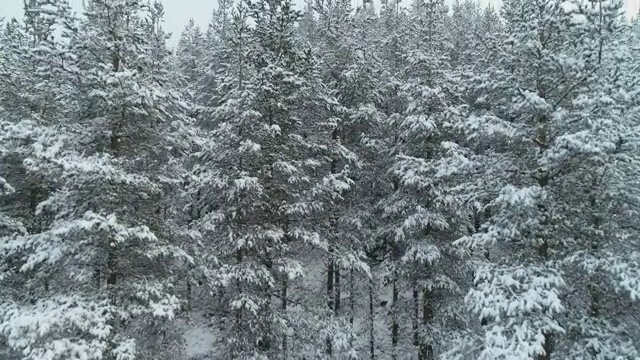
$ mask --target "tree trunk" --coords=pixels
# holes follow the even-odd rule
[[[414,312],[414,316],[412,320],[413,340],[413,345],[418,349],[419,343],[419,306],[419,293],[416,282],[414,280],[412,293]]]
[[[351,331],[355,330],[354,329],[355,306],[354,299],[355,299],[354,288],[354,272],[353,268],[350,269],[349,286],[349,307],[350,305],[349,314],[349,322]],[[349,344],[351,348],[353,345],[353,336],[350,336]]]
[[[187,303],[186,306],[186,311],[189,312],[191,311],[192,305],[192,287],[191,280],[188,276],[186,283],[186,293],[187,291],[186,298]]]
[[[107,286],[106,290],[109,296],[110,305],[116,307],[116,295],[115,288],[117,281],[117,257],[116,250],[110,244],[106,244],[109,245],[107,259],[107,280],[106,282]],[[110,341],[104,352],[105,358],[108,360],[115,360],[116,356],[112,353],[114,344]],[[110,337],[112,339],[117,335],[117,324],[114,317],[107,322],[112,327]]]
[[[550,360],[553,351],[554,341],[553,337],[553,333],[549,332],[545,332],[543,333],[544,337],[544,345],[543,343],[544,354],[540,354],[537,356],[537,360]]]
[[[264,331],[258,342],[258,347],[260,351],[266,354],[270,354],[272,350],[273,332],[270,321],[267,321]],[[274,311],[273,306],[273,295],[269,288],[264,289],[265,300],[264,311],[264,318],[269,319],[273,315],[272,312]],[[269,273],[273,274],[273,261],[271,257],[271,254],[267,254],[266,257],[265,266]]]
[[[118,278],[117,274],[118,260],[117,245],[113,239],[107,239],[106,245],[107,249],[107,261],[106,278],[107,291],[111,305],[115,307],[116,303],[116,294],[115,289]],[[116,117],[111,125],[110,146],[111,155],[115,158],[120,157],[121,143],[121,128],[126,118],[126,108],[120,108],[120,118]],[[117,48],[112,58],[112,70],[115,73],[120,71],[120,59],[118,50]],[[112,344],[110,344],[105,351],[105,355],[106,359],[115,359],[115,355],[111,352],[113,351]],[[116,334],[116,329],[117,325],[113,319],[109,321],[112,328],[111,335],[112,339]],[[97,282],[99,286],[100,279],[98,277]]]
[[[341,297],[340,276],[340,271],[339,266],[336,266],[334,270],[335,277],[335,281],[334,302],[334,315],[338,315],[340,308],[341,302],[340,304]]]
[[[110,246],[108,253],[107,266],[108,270],[107,285],[111,287],[115,286],[117,281],[117,254],[115,249]]]
[[[330,252],[327,267],[327,306],[330,311],[335,311],[334,306],[334,269],[335,263],[334,265],[334,260]],[[332,357],[332,340],[329,335],[326,340],[326,354]]]
[[[351,326],[352,329],[354,324],[355,308],[355,304],[354,283],[354,272],[353,268],[351,269],[350,270],[350,282],[349,297],[350,313],[349,322]]]
[[[93,276],[96,288],[97,289],[99,289],[101,285],[101,272],[99,268],[95,268],[97,269],[94,269]]]
[[[282,292],[281,297],[282,295],[282,308],[283,316],[287,317],[286,316],[288,301],[287,297],[288,285],[287,279],[285,278],[283,282]],[[283,359],[287,360],[288,354],[288,342],[287,335],[286,332],[283,336],[282,344],[283,350]]]
[[[339,270],[336,266],[335,261],[335,249],[332,244],[329,247],[329,259],[327,269],[327,295],[328,301],[327,305],[329,310],[333,312],[334,315],[337,315],[340,307],[340,275]],[[326,351],[327,355],[332,356],[333,352],[332,340],[329,336],[326,341]],[[337,174],[337,159],[332,159],[330,166],[330,174]],[[330,218],[330,225],[334,234],[336,229],[336,222],[332,215]],[[332,130],[331,137],[333,141],[337,140],[338,136],[338,130],[337,127]]]
[[[374,292],[373,279],[370,279],[369,284],[369,326],[369,341],[370,359],[373,360],[375,359],[375,331],[374,327],[375,323],[374,302]]]
[[[397,309],[399,294],[397,283],[397,276],[396,271],[394,268],[392,281],[393,285],[391,310],[392,324],[391,331],[392,329],[392,358],[393,360],[397,359],[397,348],[399,337],[399,326],[397,320]]]
[[[538,146],[540,151],[544,151],[548,146],[548,142],[547,125],[549,120],[547,116],[542,116],[538,118],[537,125],[536,137],[534,141]],[[548,331],[543,332],[544,340],[543,346],[544,354],[540,354],[537,356],[537,360],[550,360],[553,349],[553,333]],[[538,254],[544,262],[549,260],[549,256],[550,244],[548,239],[544,238],[542,242],[537,249]],[[535,179],[541,188],[545,188],[549,184],[550,177],[548,173],[543,172]],[[548,209],[542,204],[538,204],[539,215],[542,219],[541,224],[545,226],[548,225]],[[538,94],[541,98],[545,98],[545,92],[538,83]]]
[[[425,327],[432,321],[433,317],[433,309],[431,306],[430,292],[426,289],[423,292],[422,303],[423,311],[423,315],[422,322]],[[420,342],[420,347],[418,357],[419,360],[435,360],[434,352],[432,344],[431,339],[426,339],[422,338]]]

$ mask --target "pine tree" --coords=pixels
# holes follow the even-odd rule
[[[403,56],[394,62],[404,67],[398,77],[400,84],[396,104],[402,104],[392,120],[396,137],[394,149],[395,158],[390,167],[395,190],[384,202],[387,219],[387,231],[393,245],[389,266],[392,274],[396,322],[405,326],[392,326],[395,356],[434,359],[438,353],[447,347],[453,333],[465,320],[456,314],[460,292],[464,289],[464,264],[452,253],[450,245],[466,227],[465,213],[462,209],[465,192],[463,175],[469,162],[462,147],[456,142],[461,138],[457,132],[463,113],[460,80],[453,68],[449,50],[451,46],[446,32],[447,8],[442,1],[417,2],[413,5],[411,22],[401,43],[409,44],[407,51],[396,51]],[[412,294],[406,297],[399,294],[408,292]]]
[[[600,252],[625,233],[614,229],[603,230],[600,214],[613,210],[613,203],[600,197],[610,190],[616,192],[616,177],[605,176],[616,166],[618,153],[623,150],[624,119],[616,119],[621,101],[606,90],[616,86],[614,73],[621,55],[614,51],[607,55],[607,48],[616,49],[615,40],[620,23],[620,3],[605,1],[588,5],[571,1],[529,2],[515,0],[503,3],[503,14],[507,41],[501,53],[500,63],[482,85],[482,95],[476,98],[477,109],[467,123],[477,141],[486,145],[484,137],[489,137],[494,144],[485,147],[483,180],[487,194],[495,194],[488,206],[490,217],[477,233],[459,240],[472,249],[484,249],[485,253],[475,272],[476,287],[469,292],[466,302],[482,320],[480,358],[574,358],[588,355],[603,358],[634,356],[635,350],[629,339],[602,318],[601,309],[603,288],[614,284],[604,285],[597,265],[607,257],[603,253],[583,258],[584,253]],[[581,262],[582,270],[573,266]]]
[[[330,256],[327,262],[327,278],[328,308],[336,308],[336,296],[348,286],[348,320],[360,341],[355,341],[358,353],[365,353],[372,358],[380,355],[382,348],[381,340],[389,337],[377,324],[380,320],[378,308],[381,286],[378,266],[385,256],[385,243],[379,233],[382,217],[379,199],[392,188],[385,172],[387,161],[386,155],[389,150],[389,130],[382,108],[384,96],[383,62],[378,49],[379,39],[377,15],[368,12],[371,8],[358,9],[353,16],[351,5],[348,1],[320,3],[315,10],[319,16],[316,24],[319,56],[322,60],[324,83],[332,90],[341,110],[335,115],[340,121],[337,128],[340,143],[357,157],[356,166],[350,169],[350,176],[354,183],[341,205],[335,212],[340,215],[337,219],[338,240],[334,246],[339,257],[351,252],[344,252],[350,248],[365,254],[370,271],[364,273],[343,267]],[[326,354],[331,356],[341,352],[330,337],[327,342]],[[336,286],[336,279],[345,278],[344,270],[348,270],[347,284],[342,280],[340,292]]]
[[[15,239],[40,232],[51,222],[47,216],[37,216],[37,205],[48,196],[55,182],[48,166],[33,166],[30,159],[52,156],[60,140],[60,133],[53,127],[67,112],[67,107],[60,100],[64,88],[60,85],[65,79],[64,61],[69,59],[62,43],[53,37],[55,26],[63,26],[72,20],[66,1],[31,1],[25,4],[25,22],[21,24],[14,19],[7,25],[0,43],[0,75],[5,85],[0,95],[0,119],[2,130],[0,145],[0,168],[2,188],[0,204],[0,285],[4,290],[1,298],[0,321],[3,325],[0,333],[2,346],[12,353],[18,354],[15,338],[11,338],[8,311],[13,300],[25,302],[35,302],[42,293],[42,280],[39,274],[32,271],[23,271],[24,258],[12,248]]]
[[[180,85],[184,90],[187,97],[191,102],[195,103],[198,89],[198,85],[203,80],[205,68],[204,63],[205,59],[204,55],[207,50],[204,36],[199,27],[195,23],[193,19],[190,19],[182,33],[178,44],[176,56],[177,66],[181,76]]]
[[[232,34],[232,16],[233,2],[228,0],[218,0],[217,6],[214,10],[205,35],[202,53],[202,62],[201,67],[198,71],[201,75],[199,81],[195,84],[197,91],[196,99],[198,118],[207,120],[213,117],[213,108],[218,105],[215,100],[219,95],[214,91],[219,88],[218,71],[224,71],[225,54],[230,45],[230,38]]]
[[[207,281],[205,285],[218,295],[220,309],[218,322],[221,332],[229,341],[221,339],[216,344],[217,352],[222,356],[237,358],[250,358],[254,353],[259,336],[267,335],[257,322],[262,299],[255,296],[253,289],[262,286],[268,275],[258,272],[256,258],[249,258],[245,253],[253,249],[255,239],[249,238],[255,231],[247,221],[247,212],[252,210],[254,203],[259,195],[260,187],[255,178],[247,172],[252,164],[248,162],[260,147],[244,137],[253,135],[248,131],[259,115],[251,109],[256,100],[252,80],[256,75],[250,60],[251,43],[249,38],[248,11],[246,4],[240,3],[235,10],[229,32],[229,38],[219,73],[215,98],[209,103],[203,103],[211,109],[211,118],[207,118],[203,125],[204,134],[215,141],[203,142],[200,151],[196,155],[195,176],[190,186],[193,200],[190,206],[194,215],[194,225],[202,235],[205,253],[201,255],[207,260],[204,270]]]
[[[343,150],[331,134],[336,125],[325,111],[335,106],[320,81],[311,53],[298,50],[294,31],[299,15],[288,2],[258,2],[247,6],[241,5],[236,12],[219,82],[212,121],[218,125],[213,134],[218,141],[207,146],[201,155],[199,194],[205,203],[216,203],[215,207],[206,209],[199,220],[200,228],[206,232],[216,224],[216,233],[223,234],[214,252],[221,264],[215,270],[217,281],[215,285],[224,293],[226,307],[223,331],[236,341],[224,345],[231,357],[284,357],[291,352],[318,355],[310,327],[318,327],[309,319],[293,316],[290,309],[291,303],[303,311],[313,311],[314,302],[300,297],[303,249],[328,249],[328,240],[324,238],[326,229],[322,223],[316,225],[308,219],[331,221],[322,211],[331,209],[331,203],[348,184],[337,170],[331,171],[331,165]],[[254,30],[247,27],[248,16],[256,24]],[[205,188],[219,189],[211,193],[202,193]],[[315,313],[318,319],[323,320],[323,313]]]
[[[481,44],[479,40],[492,34],[490,33],[482,33],[479,28],[482,10],[477,3],[467,0],[462,1],[456,0],[452,6],[452,13],[450,21],[446,26],[448,30],[448,41],[451,47],[449,54],[452,67],[463,68],[463,72],[469,72],[475,70],[477,62],[483,61],[480,58],[486,44]]]
[[[7,359],[18,359],[21,342],[28,338],[22,333],[14,334],[12,326],[5,320],[13,315],[10,313],[12,301],[35,302],[38,294],[37,275],[22,269],[23,260],[12,247],[16,238],[28,236],[30,232],[37,231],[38,225],[26,196],[31,195],[31,204],[38,200],[33,198],[33,193],[27,190],[34,188],[34,183],[40,185],[48,173],[46,168],[32,168],[28,166],[15,170],[17,160],[28,160],[53,154],[60,143],[60,137],[53,129],[42,127],[31,121],[24,121],[17,123],[4,120],[0,120],[1,135],[0,140],[0,170],[16,182],[16,188],[4,178],[0,176],[0,256],[0,284],[3,290],[0,300],[0,354]],[[7,114],[0,108],[0,119]],[[22,177],[19,181],[17,175]]]
[[[77,59],[69,68],[73,73],[69,92],[63,92],[62,105],[78,104],[69,115],[74,120],[60,125],[65,143],[28,163],[34,169],[49,167],[56,190],[37,206],[36,215],[53,217],[49,225],[38,232],[9,238],[4,243],[8,256],[20,258],[20,271],[35,274],[31,286],[38,291],[33,299],[14,298],[4,303],[2,328],[11,346],[23,352],[25,358],[54,358],[135,359],[171,357],[176,348],[166,322],[176,316],[181,304],[173,289],[172,269],[162,266],[168,261],[191,258],[169,241],[162,210],[164,170],[173,143],[167,135],[175,124],[179,100],[163,86],[162,74],[158,70],[161,49],[149,29],[157,29],[160,7],[148,8],[134,1],[94,1],[88,3],[81,24],[69,28],[72,59]],[[140,16],[145,13],[151,17],[148,22]]]

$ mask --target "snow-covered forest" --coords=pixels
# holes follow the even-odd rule
[[[188,23],[175,50],[167,48],[163,5],[140,0],[86,0],[82,14],[73,12],[67,0],[26,0],[23,19],[3,19],[0,34],[0,360],[38,360],[366,359],[375,360],[626,360],[640,357],[640,21],[627,22],[621,0],[504,0],[501,10],[479,7],[474,0],[456,1],[450,9],[442,0],[370,3],[354,8],[349,0],[309,0],[301,13],[291,0],[219,0],[207,30]]]

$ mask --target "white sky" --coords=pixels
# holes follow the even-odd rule
[[[176,44],[180,33],[187,22],[192,17],[200,27],[205,30],[211,16],[216,0],[161,0],[165,7],[165,29],[173,34],[169,44],[172,46]],[[10,18],[14,17],[21,18],[23,9],[23,0],[0,0],[0,17]],[[625,0],[628,14],[634,15],[638,12],[640,5],[640,0]],[[82,0],[69,0],[79,12],[81,9]],[[495,5],[499,5],[500,0],[477,0],[483,4],[492,3]],[[360,5],[363,0],[351,0]],[[303,0],[297,0],[298,4],[302,4]],[[444,0],[449,2],[452,0]]]

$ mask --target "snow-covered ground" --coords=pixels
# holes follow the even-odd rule
[[[186,360],[197,360],[214,359],[212,352],[214,342],[216,338],[212,328],[206,323],[208,322],[204,315],[200,313],[193,313],[190,321],[179,321],[181,322],[179,326],[183,329],[184,348],[185,348],[183,359]]]

